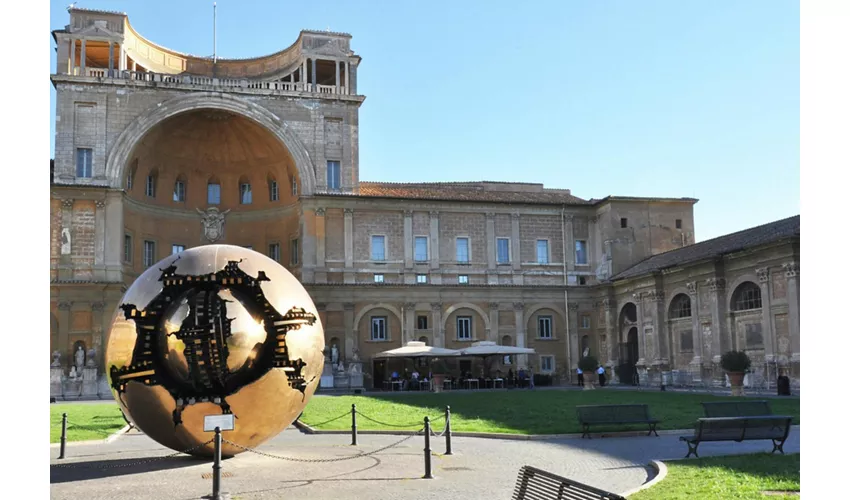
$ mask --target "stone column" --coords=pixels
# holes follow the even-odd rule
[[[435,303],[431,303],[432,315],[432,323],[433,345],[436,347],[445,347],[445,330],[442,318],[442,303],[437,302]]]
[[[608,346],[608,359],[607,366],[612,369],[613,374],[613,369],[618,364],[619,356],[618,348],[620,339],[617,331],[616,318],[616,301],[607,298],[602,301],[601,306],[604,310],[604,314],[606,325],[606,338]]]
[[[69,48],[68,53],[68,74],[73,75],[75,71],[76,65],[76,38],[69,38],[68,41]]]
[[[354,325],[354,315],[355,303],[344,303],[343,306],[344,310],[343,317],[345,332],[345,359],[352,359],[355,352],[359,350],[359,332],[356,325]]]
[[[402,339],[402,345],[404,345],[408,342],[415,340],[414,329],[415,331],[415,310],[416,304],[411,302],[403,304],[404,320]]]
[[[513,283],[516,285],[523,285],[523,278],[521,270],[521,256],[520,233],[520,214],[515,212],[511,214],[511,260],[513,273]]]
[[[571,382],[573,380],[575,368],[577,367],[581,354],[579,342],[578,316],[579,304],[572,302],[568,304],[569,340],[568,338],[570,355],[569,362],[569,367],[570,373],[569,377]]]
[[[340,95],[340,61],[336,60],[334,60],[335,68],[335,91],[336,95]]]
[[[94,302],[91,304],[92,316],[92,345],[96,350],[96,363],[101,372],[104,373],[105,361],[105,348],[106,342],[103,324],[104,322],[103,313],[105,305],[104,302]]]
[[[429,247],[430,253],[431,283],[434,284],[441,284],[441,279],[442,277],[439,272],[440,264],[439,226],[439,211],[430,211],[430,243]]]
[[[762,300],[762,325],[763,343],[765,355],[765,361],[769,363],[774,361],[776,347],[774,330],[772,326],[771,296],[770,277],[770,271],[768,267],[755,269],[759,280]]]
[[[731,348],[731,344],[726,334],[726,309],[725,279],[721,278],[713,278],[706,280],[705,284],[709,287],[712,317],[712,362],[719,365],[721,355]]]
[[[113,76],[114,64],[114,47],[115,43],[109,40],[109,53],[108,72],[108,76],[111,77]]]
[[[797,363],[800,361],[800,329],[799,284],[799,264],[795,262],[783,264],[783,268],[787,281],[787,294],[790,344],[791,350],[791,361]]]
[[[348,284],[352,284],[355,282],[355,278],[353,262],[354,258],[353,254],[354,250],[353,239],[353,210],[349,208],[344,208],[344,267],[344,283]]]
[[[403,230],[404,244],[404,267],[407,271],[413,269],[414,257],[414,242],[412,222],[413,212],[412,210],[404,210]],[[406,278],[405,283],[412,283],[415,281],[410,281]]]
[[[58,324],[57,343],[53,348],[62,352],[63,369],[73,363],[68,358],[68,352],[70,351],[69,340],[69,335],[71,324],[70,312],[74,302],[68,301],[61,301],[58,303],[57,320]]]
[[[495,302],[491,302],[489,305],[489,313],[490,327],[487,333],[487,340],[499,344],[499,335],[500,331],[499,324],[499,303]]]
[[[487,257],[487,269],[492,270],[496,269],[496,251],[495,228],[495,215],[492,211],[485,214],[485,233]]]
[[[316,260],[315,267],[314,282],[319,283],[327,283],[326,260],[326,208],[316,208],[314,212],[316,247]]]
[[[590,270],[595,271],[597,264],[597,257],[601,252],[597,249],[598,239],[597,234],[598,224],[597,226],[598,217],[594,216],[589,218],[588,219],[588,233],[587,256],[587,263]]]
[[[106,240],[105,239],[105,201],[97,200],[95,203],[96,208],[95,213],[95,247],[94,266],[100,271],[104,264],[105,254],[104,256]]]
[[[697,375],[701,378],[703,358],[703,343],[700,325],[699,315],[700,307],[698,289],[698,282],[689,282],[686,284],[691,303],[692,337],[694,355],[690,363],[691,367],[691,372]]]
[[[73,232],[73,211],[74,199],[68,198],[62,200],[60,239],[59,243],[60,247],[60,254],[59,265],[57,270],[58,278],[63,279],[69,279],[73,278],[72,248]]]
[[[312,81],[312,91],[314,92],[318,92],[317,81],[317,71],[316,67],[317,65],[317,61],[316,59],[312,59],[311,77]]]
[[[82,39],[81,42],[81,47],[80,74],[84,76],[86,67],[85,61],[86,57],[86,39]]]
[[[345,93],[350,95],[352,92],[351,85],[349,77],[349,69],[350,63],[349,61],[345,61],[345,88],[346,92]]]
[[[573,223],[574,217],[573,215],[565,215],[565,245],[566,245],[564,257],[566,259],[567,269],[569,273],[575,270],[575,248],[574,225]]]
[[[310,59],[304,59],[302,62],[302,66],[299,77],[300,77],[300,82],[302,86],[301,90],[307,92],[305,91],[309,91],[308,85],[307,68],[307,61]]]
[[[513,307],[515,312],[515,327],[516,347],[526,347],[526,329],[524,313],[524,303],[513,303]],[[528,355],[525,354],[517,356],[518,368],[523,367],[528,368]]]
[[[651,307],[654,330],[655,352],[653,364],[661,367],[662,371],[670,368],[672,362],[667,333],[667,325],[665,309],[664,305],[665,295],[663,290],[653,290],[648,294],[649,298],[652,302]]]
[[[106,275],[107,281],[115,282],[119,282],[123,281],[123,260],[124,228],[122,200],[124,194],[120,191],[109,191],[107,195],[104,208],[104,258],[106,269]]]
[[[641,367],[646,367],[648,364],[646,357],[647,353],[646,337],[644,328],[643,307],[643,293],[636,293],[632,295],[636,305],[637,317],[638,339],[638,361],[636,362],[636,366]]]
[[[119,62],[118,71],[122,71],[126,70],[126,52],[123,45],[119,43]]]

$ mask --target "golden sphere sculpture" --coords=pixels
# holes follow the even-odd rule
[[[129,421],[155,441],[177,451],[192,449],[193,456],[212,456],[213,443],[199,447],[214,435],[204,431],[204,416],[233,413],[235,430],[223,432],[223,438],[251,449],[282,432],[298,417],[317,388],[323,365],[324,333],[315,305],[299,281],[277,262],[255,251],[231,245],[209,245],[190,249],[169,257],[148,268],[127,290],[116,312],[108,338],[106,361],[114,397]],[[222,455],[231,457],[245,450],[223,442]]]

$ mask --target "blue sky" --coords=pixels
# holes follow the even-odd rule
[[[367,96],[360,113],[360,171],[362,180],[396,181],[485,180],[541,182],[548,187],[567,188],[583,199],[609,195],[695,197],[696,236],[699,241],[800,213],[799,137],[799,3],[791,0],[704,1],[678,0],[538,0],[527,2],[496,0],[377,0],[312,2],[225,0],[218,2],[218,57],[252,57],[277,51],[293,43],[301,29],[329,29],[353,34],[352,47],[363,58],[358,75],[358,92]],[[212,2],[192,0],[79,1],[77,7],[126,11],[134,27],[146,38],[175,50],[201,55],[212,55]],[[51,30],[68,24],[67,2],[51,1]],[[55,114],[55,94],[51,87],[51,137]],[[51,72],[55,71],[55,45],[50,38]]]

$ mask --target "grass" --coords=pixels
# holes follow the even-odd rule
[[[67,441],[79,441],[105,439],[109,435],[123,428],[126,424],[116,403],[105,403],[103,404],[54,404],[50,406],[50,443],[56,443],[60,442],[62,415],[63,411],[68,414]]]
[[[326,424],[321,423],[350,411],[351,404],[355,404],[361,414],[386,423],[397,425],[408,425],[407,430],[421,429],[424,416],[434,417],[443,415],[445,406],[451,406],[453,431],[527,434],[563,434],[581,432],[576,416],[575,405],[643,403],[649,405],[650,415],[662,421],[658,429],[678,429],[693,428],[695,420],[703,416],[700,402],[728,400],[728,397],[696,394],[626,391],[615,390],[571,391],[548,390],[544,391],[515,390],[502,392],[458,393],[429,393],[393,395],[347,396],[320,396],[312,398],[302,416],[301,421],[322,430],[350,429],[351,419],[345,417]],[[770,403],[774,413],[794,416],[794,424],[799,424],[799,398],[771,399]],[[391,429],[358,415],[357,425],[360,430]],[[615,426],[610,430],[645,429],[645,426]],[[441,430],[443,424],[439,421],[434,427]],[[607,430],[600,425],[597,430]]]
[[[763,500],[778,497],[765,495],[764,491],[786,491],[791,492],[800,490],[800,454],[781,455],[753,454],[735,456],[706,458],[667,462],[668,474],[666,478],[654,486],[629,497],[630,500],[672,500],[713,499],[717,498],[730,499],[758,499]]]

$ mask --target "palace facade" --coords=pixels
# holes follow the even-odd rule
[[[693,209],[696,199],[610,196],[591,200],[540,184],[493,182],[398,183],[360,181],[358,113],[366,97],[357,92],[360,57],[351,48],[350,34],[303,30],[292,45],[276,53],[251,59],[213,59],[183,54],[152,43],[134,30],[125,14],[71,8],[69,25],[53,32],[58,62],[51,80],[57,92],[55,156],[51,163],[51,351],[61,351],[63,364],[70,366],[73,352],[94,347],[101,372],[107,331],[124,291],[141,272],[174,252],[214,242],[250,247],[277,260],[302,281],[319,308],[328,343],[340,346],[340,358],[370,361],[374,354],[416,340],[456,349],[480,340],[534,348],[538,354],[500,360],[502,370],[525,366],[565,384],[572,378],[580,354],[587,351],[628,381],[635,372],[650,382],[666,371],[697,383],[720,383],[719,355],[730,349],[745,349],[753,359],[754,378],[775,378],[777,368],[787,368],[795,384],[799,384],[799,216],[695,244]],[[382,379],[384,365],[367,365],[367,378]]]

